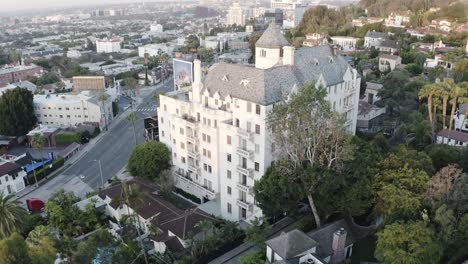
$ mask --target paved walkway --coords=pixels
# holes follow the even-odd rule
[[[239,258],[253,251],[258,251],[259,249],[253,243],[247,242],[240,245],[232,250],[217,258],[208,263],[211,264],[239,264]],[[296,222],[292,218],[286,217],[277,222],[271,229],[269,239],[277,236],[283,232],[286,232],[292,230],[294,225]]]

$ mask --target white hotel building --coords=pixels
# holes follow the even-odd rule
[[[61,94],[39,95],[34,95],[34,110],[39,124],[50,125],[55,125],[65,127],[76,126],[76,125],[85,123],[92,124],[99,124],[100,128],[102,129],[109,124],[113,117],[112,106],[112,102],[109,96],[107,94],[107,100],[103,103],[98,99],[102,93],[92,93],[88,91],[84,91],[79,94]]]
[[[296,49],[290,46],[275,24],[271,24],[256,44],[256,67],[242,65],[221,63],[213,66],[203,81],[200,60],[194,60],[194,80],[192,87],[161,95],[158,111],[160,141],[171,149],[173,159],[175,183],[177,187],[201,198],[204,202],[209,200],[219,215],[225,219],[236,221],[242,220],[247,222],[263,214],[256,205],[253,190],[254,182],[259,180],[275,158],[275,151],[266,123],[267,114],[277,102],[284,100],[292,90],[310,81],[316,85],[326,87],[328,91],[327,98],[335,110],[345,115],[347,119],[346,124],[350,133],[354,134],[357,120],[360,78],[356,70],[352,68],[328,46],[311,47]]]

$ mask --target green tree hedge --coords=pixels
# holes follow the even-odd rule
[[[141,177],[149,179],[153,179],[158,178],[161,172],[170,168],[171,167],[170,162],[171,155],[169,150],[163,143],[157,142],[148,142],[136,146],[133,151],[131,155],[127,166],[129,170],[132,175]]]
[[[55,135],[55,138],[56,144],[61,145],[67,145],[73,143],[73,142],[80,143],[82,138],[81,133],[69,132],[60,132]]]
[[[33,94],[28,90],[20,88],[16,88],[5,92],[0,98],[0,134],[10,136],[19,136],[24,135],[32,129],[36,123],[36,117],[34,113],[33,102]]]

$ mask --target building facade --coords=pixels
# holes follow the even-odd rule
[[[0,68],[0,87],[4,87],[11,83],[28,80],[30,77],[42,75],[43,71],[42,67],[38,66],[34,64],[29,65],[23,65],[7,66],[3,68]]]
[[[240,5],[239,3],[233,3],[231,7],[230,7],[226,16],[226,25],[234,25],[243,26],[245,25],[246,17],[246,16],[243,9]]]
[[[79,94],[65,94],[35,95],[34,98],[34,108],[39,124],[48,125],[54,125],[67,127],[71,126],[75,126],[79,124],[98,124],[102,130],[104,128],[109,124],[113,117],[112,110],[112,103],[109,96],[107,96],[107,100],[103,102],[99,99],[102,94],[92,94],[88,92],[82,92]]]
[[[0,192],[4,197],[8,195],[17,193],[25,188],[25,182],[24,178],[26,177],[26,173],[19,164],[13,162],[0,160]]]
[[[340,56],[336,56],[329,46],[296,49],[289,44],[273,22],[256,43],[256,67],[222,63],[213,65],[203,81],[201,63],[198,59],[194,63],[194,81],[190,87],[161,96],[158,112],[160,141],[171,149],[174,168],[174,179],[177,187],[198,197],[204,202],[210,200],[218,206],[219,216],[232,221],[242,220],[247,222],[262,215],[261,209],[256,206],[253,191],[254,183],[262,177],[275,158],[275,150],[266,121],[268,113],[275,103],[282,101],[293,91],[307,82],[313,82],[317,88],[322,86],[328,91],[327,99],[331,104],[333,109],[346,117],[347,128],[350,133],[355,134],[360,82],[360,77],[355,69],[351,68]]]
[[[107,39],[108,38],[104,39],[97,39],[96,42],[96,47],[97,53],[108,53],[119,52],[121,49],[121,43],[122,43],[121,39],[117,38]]]
[[[334,45],[338,45],[343,51],[354,51],[356,48],[356,44],[358,40],[358,38],[351,37],[345,36],[333,36],[335,37],[331,37],[332,42]]]

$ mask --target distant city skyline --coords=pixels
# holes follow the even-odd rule
[[[2,8],[0,12],[20,11],[24,10],[37,9],[53,8],[70,7],[76,6],[97,5],[109,4],[130,3],[152,2],[167,1],[165,0],[151,0],[147,1],[141,0],[98,0],[100,1],[92,0],[70,0],[66,1],[60,0],[0,0]]]

